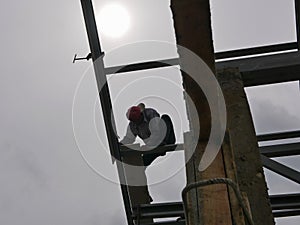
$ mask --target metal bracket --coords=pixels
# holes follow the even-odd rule
[[[90,53],[85,57],[81,57],[77,58],[77,54],[74,55],[73,62],[74,63],[79,60],[87,60],[87,61],[92,58],[92,54]]]

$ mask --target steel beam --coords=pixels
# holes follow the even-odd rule
[[[295,14],[296,30],[297,40],[298,50],[300,50],[300,2],[299,0],[295,0]]]
[[[262,70],[250,71],[242,73],[242,77],[244,82],[244,86],[247,87],[251,86],[264,85],[278,83],[294,81],[298,81],[300,78],[300,65],[295,65],[297,66],[281,67],[275,68]]]
[[[238,59],[222,62],[216,62],[217,69],[229,67],[235,67],[239,68],[242,76],[243,82],[245,87],[252,86],[284,82],[292,81],[296,81],[300,79],[300,58],[299,53],[287,53],[275,55],[266,56],[262,56],[244,59]],[[169,59],[157,61],[153,61],[144,63],[138,63],[132,64],[105,68],[105,72],[107,74],[122,73],[135,72],[133,71],[154,69],[179,65],[179,59],[175,58],[173,59]],[[225,51],[224,55],[228,54]],[[219,54],[223,54],[223,53],[216,53]]]
[[[186,225],[185,220],[178,220],[174,221],[168,221],[156,222],[149,224],[143,224],[146,225]]]
[[[283,217],[300,215],[300,193],[296,193],[292,194],[288,194],[272,195],[269,197],[274,217]],[[145,204],[139,205],[139,207],[135,207],[134,210],[133,217],[144,216],[162,217],[166,217],[172,214],[178,216],[184,216],[183,206],[183,202],[173,202],[169,203],[165,203]]]
[[[100,102],[101,103],[103,116],[111,155],[117,159],[116,161],[121,188],[127,219],[128,225],[133,225],[133,221],[130,216],[131,214],[131,210],[130,203],[125,180],[125,176],[120,154],[119,146],[117,137],[114,131],[115,126],[110,95],[105,72],[104,71],[103,53],[102,52],[98,34],[92,2],[91,0],[81,0],[81,4],[85,22],[93,63],[99,94]]]
[[[300,65],[292,65],[294,66],[281,67],[258,70],[252,71],[243,72],[242,74],[242,78],[244,82],[244,86],[247,87],[251,86],[264,85],[276,83],[288,82],[293,81],[298,81],[300,78]]]
[[[260,56],[236,59],[232,59],[225,61],[218,61],[217,64],[217,68],[220,69],[230,67],[239,67],[241,73],[242,72],[252,71],[259,70],[275,68],[280,67],[286,67],[300,64],[300,54],[296,51],[294,52],[280,53],[276,54]]]
[[[106,74],[124,73],[137,71],[142,70],[154,69],[158,68],[174,66],[179,65],[179,61],[178,57],[173,59],[162,60],[156,61],[152,61],[148,62],[131,64],[127,65],[117,66],[113,67],[109,67],[105,69]]]
[[[230,58],[247,56],[254,55],[276,52],[285,51],[296,49],[298,48],[297,42],[292,42],[288,43],[285,43],[273,45],[263,46],[250,48],[234,50],[222,52],[216,52],[215,55],[216,60],[222,59],[226,59]]]
[[[274,210],[273,212],[273,216],[277,218],[281,217],[285,217],[298,216],[300,215],[300,210],[279,210],[281,211]]]
[[[134,210],[133,217],[136,218],[140,216],[141,220],[143,218],[160,218],[175,217],[179,217],[184,218],[184,214],[182,202],[173,202],[171,203],[163,203],[149,204],[145,204],[139,205],[139,207],[134,208]]]
[[[104,119],[107,136],[111,153],[115,157],[117,157],[119,153],[118,139],[114,131],[115,125],[113,114],[111,101],[108,84],[107,82],[106,75],[104,71],[103,52],[102,52],[97,29],[93,8],[91,0],[81,0],[84,18],[90,47],[96,79],[99,93],[100,101],[102,107],[102,111]]]
[[[121,154],[122,158],[123,157],[127,155],[134,154],[141,154],[145,155],[152,154],[157,154],[161,153],[161,154],[172,151],[184,150],[184,148],[183,144],[176,144],[172,145],[169,145],[159,146],[151,150],[147,151],[140,151],[138,150],[139,148],[135,146],[136,147],[125,146],[127,145],[120,146]]]
[[[260,153],[268,157],[278,157],[289,156],[300,155],[300,143],[291,143],[289,144],[281,144],[277,145],[263,146],[259,147]]]
[[[257,138],[258,142],[267,141],[279,140],[283,139],[300,138],[300,132],[298,129],[297,131],[279,132],[275,133],[263,134],[257,135]]]
[[[299,184],[300,184],[300,174],[299,172],[273,160],[263,155],[261,155],[262,162],[264,167],[289,179]]]
[[[274,55],[264,56],[259,56],[250,58],[242,59],[238,59],[220,62],[216,62],[216,66],[219,71],[224,68],[239,68],[243,81],[245,87],[252,86],[268,84],[283,82],[294,81],[300,80],[300,54],[297,52],[293,52],[289,53],[283,53]]]
[[[218,70],[223,68],[232,67],[239,68],[243,81],[245,87],[268,84],[300,80],[300,57],[299,53],[291,52],[293,53],[285,53],[274,55],[264,56],[260,56],[244,59],[238,59],[221,62],[216,62],[216,67]],[[179,58],[174,58],[172,59],[167,59],[158,61],[154,61],[142,63],[137,63],[126,65],[117,66],[105,68],[105,73],[108,74],[125,73],[137,71],[169,67],[179,65]],[[269,46],[262,47],[262,50],[256,48],[248,50],[238,50],[238,52],[233,51],[232,53],[226,52],[216,53],[216,57],[224,57],[233,54],[248,54],[260,51],[279,49],[285,44],[273,47]],[[291,43],[286,46],[293,46],[294,48],[295,43]]]
[[[273,210],[279,210],[296,209],[300,209],[300,193],[296,193],[292,194],[288,194],[272,195],[270,197],[270,202]]]

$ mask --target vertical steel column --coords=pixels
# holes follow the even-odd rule
[[[300,14],[299,16],[300,12],[300,1],[298,0],[294,0],[295,4],[295,14],[296,30],[296,35],[298,48],[298,52],[300,49]]]
[[[128,225],[133,225],[133,221],[131,217],[131,210],[129,198],[127,188],[124,170],[121,160],[119,145],[117,137],[114,131],[115,125],[110,95],[105,72],[104,71],[103,53],[101,49],[95,18],[92,2],[91,0],[81,0],[81,3],[88,37],[93,63],[97,84],[103,116],[105,124],[108,141],[111,154],[116,160],[119,178],[121,184],[121,188],[127,219]]]
[[[300,48],[300,0],[294,0],[295,6],[295,14],[296,30],[296,36],[297,40],[298,52],[299,54]],[[299,85],[299,89],[300,87],[300,80],[298,81]]]

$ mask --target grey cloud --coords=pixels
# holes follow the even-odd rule
[[[256,112],[254,112],[255,118],[254,118],[256,129],[259,132],[269,132],[279,131],[292,130],[296,130],[300,128],[300,118],[293,115],[287,110],[285,108],[278,106],[276,106],[269,102],[266,101],[262,102],[258,102],[256,103],[257,107]],[[266,131],[266,127],[268,130]]]

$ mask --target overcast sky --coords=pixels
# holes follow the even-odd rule
[[[99,106],[96,97],[97,91],[90,62],[83,61],[72,64],[74,53],[84,57],[89,51],[87,38],[79,0],[49,1],[28,0],[26,1],[6,1],[2,3],[0,10],[1,79],[0,84],[0,98],[1,102],[0,119],[1,128],[0,133],[0,224],[11,225],[33,225],[46,224],[64,225],[125,224],[119,185],[113,182],[116,177],[116,171],[102,145],[106,146]],[[254,0],[250,1],[230,0],[212,0],[214,46],[217,51],[268,44],[295,41],[293,0]],[[176,57],[176,50],[159,44],[131,45],[135,42],[146,40],[175,43],[174,33],[168,0],[114,0],[122,3],[128,10],[131,22],[128,32],[121,39],[113,39],[101,34],[101,41],[107,54],[105,61],[107,66],[154,59],[162,59]],[[173,68],[144,73],[138,73],[111,78],[110,83],[119,135],[123,136],[127,122],[124,113],[129,106],[141,100],[158,109],[160,113],[167,112],[174,117],[177,139],[181,140],[181,133],[187,130],[184,106],[182,99],[179,74]],[[286,84],[246,89],[248,94],[257,134],[300,129],[299,87],[297,81]],[[185,184],[184,170],[177,166],[183,163],[181,153],[167,154],[169,160],[159,159],[165,167],[176,170],[176,174],[169,175],[167,181],[149,187],[155,202],[180,200],[180,192]],[[270,194],[290,192],[299,192],[299,186],[266,170]],[[299,170],[299,157],[286,157],[280,160]],[[161,170],[157,165],[147,170],[148,182],[152,182]],[[277,219],[279,225],[299,225],[300,217],[295,217],[290,219]],[[96,14],[106,4],[113,1],[103,0],[94,0]],[[152,88],[146,85],[148,77],[160,84]],[[134,96],[134,91],[139,85],[144,85],[138,96]],[[121,88],[129,84],[133,85],[119,93]],[[137,83],[130,83],[138,78],[144,78]],[[90,107],[82,111],[78,107]],[[95,122],[95,127],[87,127]],[[174,162],[175,157],[177,165],[173,168]],[[76,111],[72,111],[74,102]],[[160,94],[155,89],[162,89]]]

